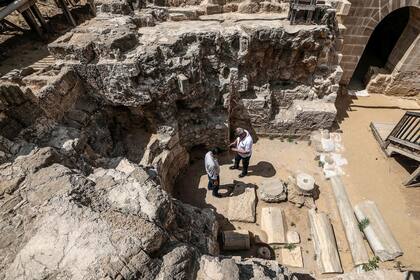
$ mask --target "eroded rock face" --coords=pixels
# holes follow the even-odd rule
[[[99,279],[103,278],[116,279],[120,276],[124,279],[163,279],[174,272],[181,279],[191,279],[198,266],[196,259],[201,254],[213,254],[218,252],[216,239],[217,225],[214,213],[187,206],[173,200],[144,169],[132,163],[130,172],[123,172],[116,169],[97,169],[88,178],[72,166],[65,166],[57,163],[64,156],[52,148],[43,148],[33,152],[22,159],[18,158],[11,164],[7,163],[0,166],[3,178],[2,182],[10,183],[2,195],[0,230],[4,233],[0,239],[1,247],[0,279]]]

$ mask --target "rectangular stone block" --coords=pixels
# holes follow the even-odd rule
[[[282,209],[274,207],[263,207],[261,215],[261,226],[262,230],[266,232],[267,236],[267,244],[282,244],[286,243],[285,229],[284,216]]]
[[[303,266],[303,261],[302,257],[301,248],[300,246],[296,246],[296,247],[292,249],[282,248],[281,251],[282,264],[287,267],[287,266],[294,267],[302,268]]]
[[[207,4],[205,7],[205,11],[207,15],[217,14],[222,12],[222,7],[216,4]]]
[[[254,187],[246,184],[240,183],[241,184],[236,184],[229,200],[228,205],[228,211],[227,216],[229,220],[233,221],[248,222],[252,223],[255,222],[256,202],[256,195]]]

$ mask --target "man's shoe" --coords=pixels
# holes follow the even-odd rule
[[[220,198],[223,197],[219,194],[213,194],[214,197]]]
[[[239,169],[239,167],[235,166],[230,166],[229,169],[234,170],[235,169]]]
[[[242,178],[248,175],[246,174],[241,173],[240,175],[239,173],[239,177]]]

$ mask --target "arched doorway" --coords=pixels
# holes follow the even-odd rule
[[[370,66],[376,66],[381,68],[385,67],[389,56],[394,48],[397,42],[407,25],[409,18],[409,7],[404,7],[393,12],[384,18],[377,26],[371,36],[354,72],[350,83],[353,84],[361,82],[365,83],[365,78]]]
[[[419,42],[420,18],[420,9],[416,7],[403,7],[393,11],[385,17],[375,28],[366,45],[354,71],[349,84],[349,88],[362,88],[367,87],[368,91],[372,93],[379,93],[403,95],[418,95],[420,85],[417,81],[418,69],[420,62]]]

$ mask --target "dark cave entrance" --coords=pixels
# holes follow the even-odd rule
[[[350,81],[350,86],[361,86],[367,85],[366,76],[371,66],[376,66],[380,68],[387,68],[387,63],[390,55],[407,25],[410,18],[410,7],[404,7],[394,11],[388,15],[377,25],[370,38],[367,44]],[[394,69],[387,69],[388,71],[392,71]]]

